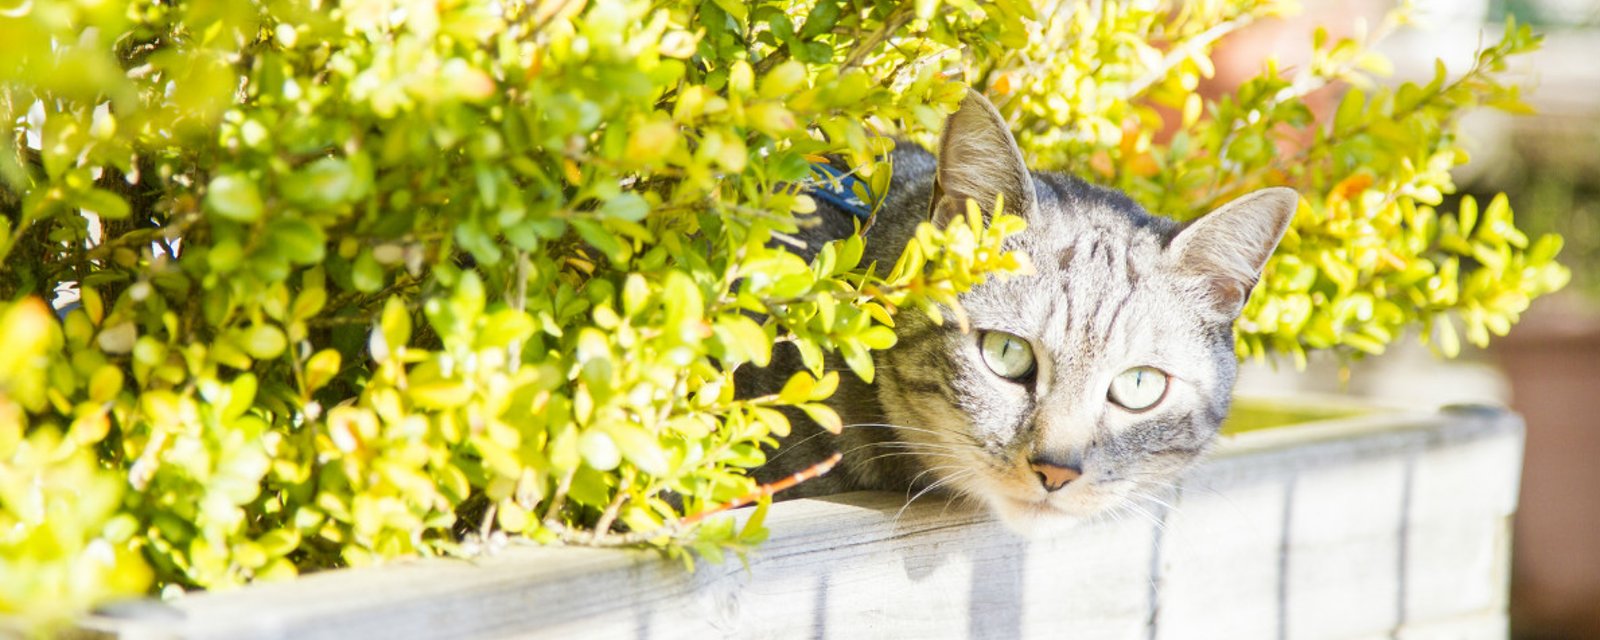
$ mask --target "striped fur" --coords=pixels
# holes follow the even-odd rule
[[[757,474],[764,482],[782,478],[838,450],[845,458],[833,474],[798,487],[801,496],[855,489],[932,490],[981,502],[1018,530],[1038,530],[1078,521],[1172,484],[1181,470],[1212,444],[1228,406],[1236,368],[1231,324],[1293,213],[1297,198],[1289,189],[1269,189],[1247,196],[1188,226],[1148,214],[1126,196],[1071,177],[1026,171],[1010,134],[990,104],[973,94],[946,127],[942,159],[904,142],[894,152],[895,175],[884,207],[868,235],[867,260],[891,265],[926,212],[942,218],[970,197],[992,204],[995,191],[1007,193],[1008,210],[1024,214],[1030,226],[1009,243],[1032,258],[1034,275],[994,279],[960,297],[973,330],[965,333],[909,310],[898,318],[899,343],[877,358],[877,379],[871,386],[847,373],[832,403],[848,425],[842,436],[829,436],[795,413],[796,430]],[[1023,383],[991,373],[978,350],[982,330],[1004,331],[1027,339],[1035,355],[1037,372]],[[1165,398],[1151,409],[1135,414],[1107,400],[1110,381],[1120,373],[1137,365],[1159,368],[1171,377]],[[799,364],[793,353],[779,352],[771,368],[741,377],[741,392],[753,394],[777,388]],[[1043,459],[1081,467],[1083,476],[1055,493],[1044,490],[1028,462]],[[821,209],[818,216],[844,215]]]

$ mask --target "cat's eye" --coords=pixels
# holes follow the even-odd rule
[[[1012,380],[1023,380],[1035,370],[1035,360],[1031,348],[1027,341],[1015,335],[997,331],[987,331],[980,338],[980,348],[985,364],[997,375]]]
[[[1163,399],[1168,385],[1168,376],[1160,370],[1152,367],[1142,366],[1126,370],[1112,380],[1108,394],[1110,400],[1120,406],[1131,411],[1142,411],[1152,407]]]

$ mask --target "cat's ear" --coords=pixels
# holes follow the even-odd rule
[[[1022,155],[1003,118],[992,104],[975,90],[969,90],[958,109],[948,120],[941,140],[937,174],[937,187],[930,205],[930,217],[935,224],[942,227],[954,216],[966,210],[968,198],[973,199],[986,216],[992,214],[997,194],[1004,195],[1004,212],[1026,217],[1034,208],[1034,187]]]
[[[1209,282],[1209,296],[1217,311],[1233,316],[1238,314],[1297,210],[1299,197],[1292,188],[1274,187],[1259,190],[1233,200],[1190,224],[1180,231],[1169,246],[1169,251],[1175,258],[1179,269],[1202,276]]]

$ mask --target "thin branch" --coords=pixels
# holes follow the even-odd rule
[[[842,459],[842,454],[836,452],[828,458],[808,468],[776,482],[759,486],[754,490],[729,502],[665,524],[653,530],[623,533],[612,533],[598,526],[592,531],[587,533],[575,531],[556,520],[547,516],[543,524],[565,543],[595,546],[628,546],[641,544],[664,537],[680,540],[699,522],[707,518],[760,500],[827,473]],[[602,519],[602,523],[609,529],[610,523]]]
[[[913,3],[904,3],[886,18],[881,26],[855,47],[840,67],[841,72],[861,65],[865,59],[869,55],[880,45],[887,41],[901,28],[910,22],[915,16],[915,8]]]
[[[602,535],[608,534],[618,515],[622,506],[628,500],[629,478],[625,475],[617,489],[617,493],[611,502],[606,507],[597,521],[592,532],[593,536],[597,538]]]
[[[692,525],[708,517],[755,502],[827,473],[842,459],[842,453],[835,452],[825,460],[792,475],[773,483],[762,485],[755,490],[720,506],[688,516],[681,520],[682,525]]]
[[[1219,23],[1194,36],[1168,52],[1159,64],[1129,85],[1124,93],[1124,100],[1130,100],[1136,97],[1155,84],[1166,78],[1176,67],[1213,44],[1217,40],[1226,35],[1254,22],[1257,16],[1251,14],[1247,14],[1236,18]]]
[[[560,481],[543,518],[545,526],[553,528],[552,524],[559,525],[559,521],[555,517],[564,506],[565,499],[575,475],[576,470],[567,473]]]

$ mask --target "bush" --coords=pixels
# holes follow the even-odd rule
[[[798,406],[825,426],[838,420],[823,404],[839,375],[821,368],[824,353],[839,353],[857,376],[872,376],[871,351],[891,346],[897,308],[953,309],[956,295],[977,281],[1027,264],[1000,249],[1015,220],[924,229],[897,265],[862,265],[859,238],[830,244],[810,264],[780,249],[813,201],[794,188],[821,154],[839,154],[881,195],[891,172],[883,154],[893,133],[928,142],[971,84],[993,95],[1038,167],[1072,171],[1125,190],[1151,208],[1184,219],[1261,185],[1293,184],[1306,196],[1294,225],[1238,326],[1241,357],[1326,349],[1375,354],[1413,325],[1453,355],[1458,321],[1476,344],[1505,331],[1531,299],[1564,283],[1554,236],[1531,242],[1514,228],[1505,200],[1436,211],[1462,153],[1453,140],[1455,117],[1478,104],[1518,109],[1517,90],[1496,81],[1506,58],[1536,46],[1528,30],[1512,27],[1462,76],[1375,90],[1366,76],[1384,63],[1359,42],[1318,40],[1316,62],[1289,76],[1273,66],[1218,101],[1194,92],[1217,36],[1283,10],[1274,0],[1227,0],[1172,9],[1133,3],[811,1],[521,2],[350,0],[330,9],[295,0],[230,3],[82,3],[36,0],[0,12],[0,109],[15,126],[0,142],[0,336],[0,611],[54,620],[117,594],[228,586],[405,555],[471,552],[503,531],[548,543],[640,543],[717,558],[761,541],[760,517],[743,526],[701,516],[755,488],[746,473],[789,426],[778,407]],[[731,373],[744,363],[764,364],[776,342],[794,343],[810,366],[775,397],[734,398]],[[1314,124],[1300,97],[1332,81],[1352,84],[1329,126]],[[43,301],[73,282],[82,302],[58,319]],[[1314,128],[1312,141],[1290,154],[1275,153],[1278,142]],[[1182,115],[1169,140],[1159,106]]]

